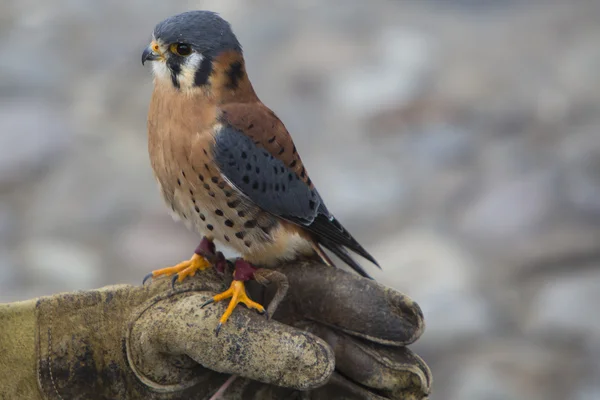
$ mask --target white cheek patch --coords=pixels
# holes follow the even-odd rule
[[[194,52],[186,58],[184,63],[182,66],[182,70],[179,76],[179,83],[182,88],[194,88],[195,73],[200,66],[204,58],[201,53]]]
[[[152,64],[152,68],[154,76],[161,79],[169,78],[170,80],[170,71],[164,61],[154,61]]]

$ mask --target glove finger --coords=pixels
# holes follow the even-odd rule
[[[356,400],[386,400],[390,398],[381,396],[343,377],[340,373],[334,372],[331,378],[326,385],[320,387],[311,392],[309,396],[310,400],[328,400],[333,399]],[[407,397],[405,400],[416,400],[416,398]]]
[[[423,360],[406,347],[384,346],[362,340],[324,326],[312,325],[308,330],[324,339],[334,351],[336,360],[336,369],[344,376],[363,386],[371,389],[390,399],[417,399],[426,398],[429,393],[432,379],[430,370]]]
[[[392,345],[404,345],[416,341],[424,329],[423,315],[419,306],[407,296],[371,280],[334,268],[327,267],[321,264],[308,263],[291,265],[278,269],[288,277],[289,287],[287,297],[288,307],[282,307],[278,314],[285,320],[291,311],[304,317],[378,343]]]
[[[329,378],[334,368],[334,353],[323,340],[313,335],[265,318],[252,311],[238,306],[220,331],[219,336],[215,336],[215,329],[227,305],[227,301],[209,305],[202,309],[202,304],[214,295],[209,292],[189,292],[172,294],[144,310],[134,323],[130,333],[131,357],[135,365],[146,364],[142,371],[147,375],[159,374],[150,378],[154,381],[164,380],[174,356],[186,355],[199,364],[213,371],[238,375],[262,382],[304,390],[321,385]]]

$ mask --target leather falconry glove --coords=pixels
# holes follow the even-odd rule
[[[256,299],[271,299],[275,287],[289,281],[289,289],[270,321],[250,309],[238,308],[216,337],[215,329],[226,305],[219,303],[201,306],[228,285],[213,269],[205,271],[172,288],[170,279],[159,279],[146,286],[115,285],[92,291],[61,294],[23,302],[0,305],[0,399],[145,399],[209,399],[221,388],[221,399],[426,399],[430,389],[431,375],[425,363],[404,346],[418,339],[424,327],[422,314],[418,306],[407,297],[377,283],[339,270],[309,263],[295,263],[279,269],[263,279],[263,283],[272,282],[265,290],[257,285],[251,293]]]

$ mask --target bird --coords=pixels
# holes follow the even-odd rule
[[[225,292],[216,295],[205,304],[231,299],[217,326],[217,334],[239,303],[264,314],[264,306],[251,300],[245,291],[245,282],[259,277],[261,272],[285,262],[305,257],[318,259],[327,266],[336,266],[324,249],[329,250],[363,277],[372,278],[351,255],[350,251],[363,257],[380,268],[374,257],[363,248],[328,209],[308,174],[290,134],[276,114],[259,99],[249,79],[241,45],[228,22],[215,12],[197,9],[169,17],[155,25],[150,43],[142,52],[142,65],[151,61],[153,76],[153,90],[149,104],[147,124],[149,156],[153,172],[163,198],[175,219],[182,220],[189,229],[199,234],[202,239],[191,258],[174,266],[153,271],[146,277],[171,276],[174,284],[207,268],[223,263],[222,253],[215,251],[215,241],[236,251],[241,256],[235,259],[232,284]]]

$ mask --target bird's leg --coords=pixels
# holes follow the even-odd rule
[[[279,271],[263,268],[255,272],[254,279],[263,286],[266,286],[272,283],[276,286],[276,291],[267,308],[267,317],[273,316],[277,308],[287,293],[289,286],[289,282],[287,276]]]
[[[226,261],[222,253],[216,251],[213,241],[204,236],[200,243],[196,249],[193,256],[188,260],[180,263],[174,266],[153,271],[145,277],[143,282],[150,278],[154,278],[162,275],[167,276],[175,275],[173,278],[173,283],[176,281],[182,282],[187,276],[194,276],[197,271],[201,271],[206,269],[212,265],[218,270],[224,271],[224,268]]]
[[[223,324],[226,322],[233,312],[236,306],[241,303],[252,309],[256,309],[259,313],[263,314],[266,312],[263,306],[251,300],[246,293],[244,282],[254,278],[254,274],[258,269],[254,267],[251,264],[240,258],[235,261],[235,268],[233,276],[234,279],[231,284],[228,290],[216,295],[204,303],[201,307],[205,306],[212,303],[231,298],[228,307],[221,317],[215,332],[217,336]]]

